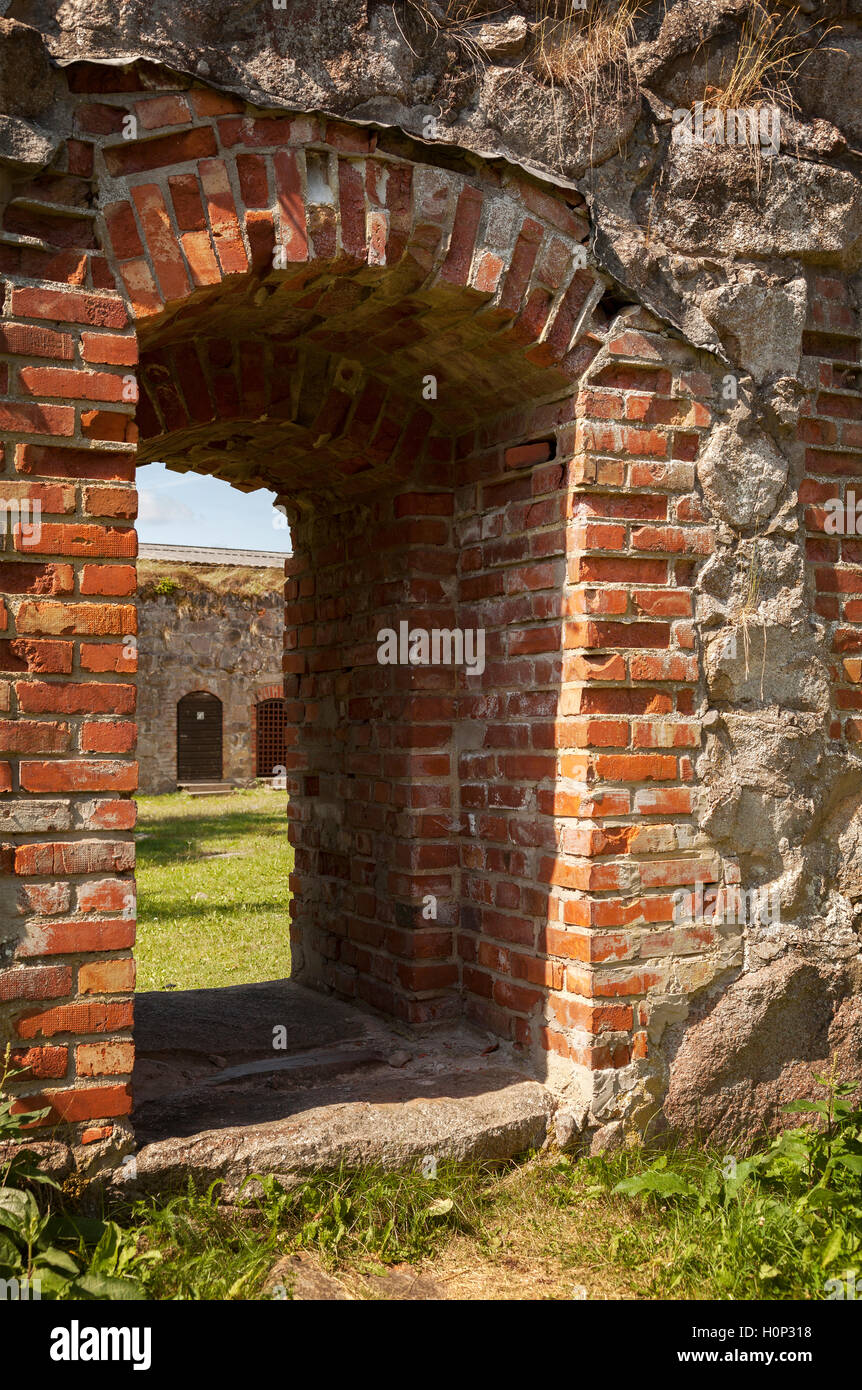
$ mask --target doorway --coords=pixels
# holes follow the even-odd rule
[[[223,765],[223,715],[222,702],[209,692],[195,691],[182,697],[177,703],[177,782],[183,783],[221,780]]]

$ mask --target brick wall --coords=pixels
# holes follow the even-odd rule
[[[691,585],[713,542],[695,488],[694,458],[710,422],[714,383],[687,349],[663,335],[660,325],[635,308],[606,313],[600,303],[581,346],[585,371],[576,395],[535,411],[528,433],[541,441],[524,450],[511,420],[481,440],[462,490],[460,592],[472,620],[486,625],[493,654],[488,690],[465,699],[461,767],[463,883],[460,946],[467,1013],[493,1030],[547,1055],[551,1073],[619,1068],[646,1056],[651,994],[668,988],[695,989],[711,975],[711,933],[674,929],[672,891],[679,886],[718,879],[721,868],[693,824],[693,762],[700,745],[698,670]]]
[[[267,116],[192,84],[81,65],[71,70],[76,126],[56,170],[21,188],[5,212],[0,247],[0,421],[4,501],[41,504],[38,541],[21,525],[0,551],[0,709],[4,1027],[56,1110],[93,1143],[121,1136],[130,1105],[133,882],[134,460],[161,457],[249,488],[273,487],[290,515],[296,550],[286,578],[284,677],[289,713],[290,826],[296,854],[293,936],[300,979],[421,1024],[465,1013],[555,1073],[619,1072],[650,1060],[655,1005],[704,988],[738,947],[738,933],[674,923],[673,891],[697,883],[733,883],[734,873],[697,828],[695,766],[705,702],[692,592],[715,541],[694,476],[722,374],[634,306],[619,306],[578,252],[588,232],[582,202],[506,170],[435,158],[396,135],[303,116]],[[843,284],[818,280],[805,358],[813,399],[801,429],[809,451],[808,520],[858,463],[857,341]],[[820,614],[835,625],[835,731],[857,738],[856,540],[811,535]],[[400,625],[484,631],[485,671],[380,664],[377,633]]]

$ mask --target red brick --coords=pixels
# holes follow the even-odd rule
[[[105,642],[101,644],[82,643],[80,649],[80,663],[82,670],[96,673],[101,672],[132,673],[137,669],[137,655],[123,644]],[[125,712],[132,705],[114,712]],[[100,687],[109,691],[112,687]]]
[[[123,260],[144,255],[144,250],[131,204],[127,202],[117,202],[107,206],[104,211],[106,226],[117,260]]]
[[[164,304],[153,277],[148,260],[143,256],[139,258],[122,262],[118,268],[132,306],[133,316],[138,320],[158,314],[163,310]]]
[[[151,130],[163,127],[177,126],[189,123],[192,118],[186,99],[176,94],[169,94],[135,102],[134,107],[135,114],[144,129]]]
[[[94,162],[93,145],[88,142],[84,142],[74,139],[70,139],[66,142],[67,148],[69,174],[86,178],[92,177]]]
[[[64,723],[49,721],[21,720],[0,720],[0,751],[18,753],[56,753],[68,751],[71,739],[70,725]]]
[[[224,275],[244,274],[249,268],[247,255],[241,237],[237,213],[225,162],[221,159],[202,160],[199,170],[207,207],[214,244]]]
[[[132,195],[143,229],[151,261],[153,265],[162,297],[166,303],[186,296],[191,289],[183,258],[172,227],[161,189],[156,184],[143,184],[132,189]]]
[[[23,356],[30,356],[69,360],[74,359],[74,340],[70,335],[61,333],[36,325],[5,322],[0,324],[0,352]]]
[[[19,846],[15,851],[15,873],[19,875],[66,876],[97,872],[117,872],[129,870],[134,867],[134,847],[131,842],[93,840],[89,841],[34,843]]]
[[[24,791],[38,792],[134,791],[137,787],[137,764],[79,759],[81,760],[47,762],[23,761],[19,769],[20,785]]]
[[[468,185],[464,187],[459,195],[447,254],[440,271],[440,278],[456,285],[465,285],[467,282],[483,205],[483,197],[480,191]]]
[[[17,1071],[27,1072],[31,1077],[61,1079],[66,1077],[68,1065],[68,1050],[64,1047],[50,1047],[48,1048],[24,1048],[13,1049],[11,1055],[11,1065]]]
[[[65,966],[54,966],[10,968],[0,972],[0,1003],[18,1000],[46,1000],[72,994],[72,967]]]
[[[134,990],[135,964],[133,958],[127,957],[121,959],[105,961],[94,961],[81,965],[78,972],[78,989],[81,994],[96,993],[120,993]]]
[[[15,543],[16,550],[27,549],[30,553],[102,557],[134,557],[137,549],[135,531],[130,528],[105,527],[80,523],[42,523],[39,541],[25,541],[16,532]]]
[[[18,376],[20,386],[23,392],[42,397],[58,397],[65,399],[114,402],[123,399],[124,378],[118,374],[39,367],[25,367],[20,369]]]
[[[505,451],[504,461],[507,468],[520,468],[544,462],[551,458],[553,450],[552,445],[547,441],[538,441],[538,442],[510,447]]]
[[[135,461],[132,453],[105,452],[94,449],[66,448],[28,444],[19,444],[16,449],[16,470],[20,473],[56,477],[103,479],[125,481],[134,480]]]
[[[131,417],[114,411],[95,411],[81,412],[81,430],[85,438],[115,442],[134,442],[137,436],[136,428]]]
[[[53,595],[72,592],[74,588],[74,572],[71,565],[59,563],[29,563],[22,561],[0,561],[0,589],[7,594],[18,594],[23,593]],[[58,506],[53,510],[61,510]]]
[[[131,1074],[134,1062],[134,1044],[127,1041],[107,1041],[96,1043],[87,1043],[78,1045],[75,1050],[76,1072],[79,1077],[91,1077],[105,1075]]]
[[[135,886],[133,880],[108,879],[80,884],[77,889],[77,905],[79,911],[86,912],[126,913],[133,909],[135,898]]]
[[[270,201],[266,160],[262,156],[253,154],[239,154],[236,159],[236,163],[242,198],[247,208],[262,209],[270,206]]]
[[[133,751],[136,743],[137,727],[134,723],[96,722],[88,722],[83,725],[81,732],[81,751],[101,753],[127,753]]]
[[[244,110],[244,104],[241,98],[226,93],[207,88],[199,88],[189,92],[189,99],[196,114],[201,117],[208,117],[227,114]]]
[[[20,1015],[16,1019],[16,1031],[21,1038],[51,1037],[58,1033],[68,1033],[82,1035],[120,1031],[132,1027],[133,1007],[131,1001],[108,1003],[93,1001],[79,1001],[74,1003]]]
[[[127,112],[124,106],[104,103],[89,103],[77,107],[75,118],[78,128],[86,133],[102,135],[115,134],[122,131]]]
[[[208,231],[184,233],[181,240],[195,286],[217,285],[221,280],[221,273]]]
[[[0,429],[15,433],[52,434],[60,436],[69,436],[73,434],[75,426],[75,408],[65,406],[28,404],[16,404],[0,401]]]
[[[80,1143],[84,1145],[95,1142],[99,1142],[110,1138],[114,1131],[114,1125],[106,1125],[104,1126],[91,1127],[82,1131],[80,1135]]]
[[[276,185],[276,194],[280,223],[280,244],[284,247],[286,262],[305,262],[308,258],[308,243],[305,208],[296,154],[289,150],[278,150],[273,157]]]
[[[39,1127],[64,1122],[68,1123],[97,1118],[125,1115],[131,1113],[132,1101],[130,1084],[107,1087],[96,1087],[78,1088],[59,1091],[45,1091],[17,1102],[13,1107],[13,1112],[43,1108],[46,1104],[51,1107],[50,1114],[41,1122]]]
[[[85,952],[111,951],[129,948],[134,944],[135,924],[130,920],[100,921],[48,922],[28,925],[26,936],[17,945],[16,956],[24,958],[74,954]]]
[[[133,566],[119,565],[88,565],[83,566],[80,579],[80,592],[84,594],[120,596],[128,596],[136,591],[136,571]],[[124,627],[119,631],[124,632],[128,630]]]
[[[128,321],[126,310],[122,300],[118,295],[106,296],[32,288],[18,287],[12,290],[11,304],[12,314],[16,316],[39,318],[103,328],[124,328]]]
[[[169,188],[178,226],[181,232],[202,231],[206,230],[206,220],[200,187],[196,174],[172,175],[168,181]]]
[[[204,126],[182,133],[121,145],[110,146],[103,152],[109,173],[115,176],[126,175],[200,159],[217,154],[214,133],[210,127]]]
[[[103,828],[117,830],[126,830],[134,828],[136,821],[136,803],[130,799],[118,799],[106,798],[89,802],[85,808],[79,808],[79,815],[82,826],[91,829]]]
[[[125,635],[136,631],[137,612],[133,605],[66,603],[24,600],[19,607],[16,620],[19,633],[106,635]]]

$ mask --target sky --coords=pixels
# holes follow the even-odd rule
[[[261,490],[253,493],[242,493],[221,480],[192,472],[182,474],[170,471],[161,462],[138,467],[139,511],[137,526],[139,541],[143,543],[208,546],[290,552],[290,536],[284,517],[274,511],[275,494]]]

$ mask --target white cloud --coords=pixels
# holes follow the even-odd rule
[[[202,519],[189,506],[175,497],[164,497],[153,491],[141,488],[139,496],[139,521],[157,525],[166,525],[196,521]]]

